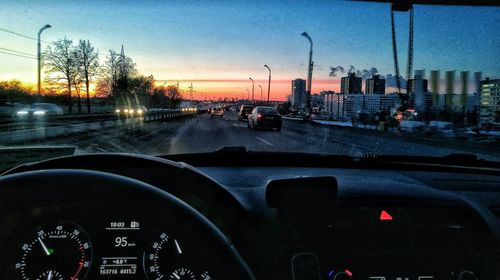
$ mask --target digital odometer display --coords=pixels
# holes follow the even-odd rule
[[[106,236],[105,240],[107,244],[102,244],[107,247],[106,249],[106,255],[100,257],[99,268],[99,275],[108,278],[119,279],[136,278],[140,265],[138,258],[140,251],[139,239],[141,230],[141,223],[136,220],[127,220],[119,221],[115,220],[107,223],[105,229]]]

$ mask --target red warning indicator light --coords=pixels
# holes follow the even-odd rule
[[[382,210],[380,214],[380,220],[384,221],[385,220],[393,220],[393,218],[387,211],[383,210]]]
[[[353,274],[350,270],[346,269],[345,270],[344,272],[350,277],[354,276],[353,275]]]

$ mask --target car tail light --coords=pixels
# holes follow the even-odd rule
[[[262,117],[262,115],[261,114],[257,114],[257,119],[261,119]]]

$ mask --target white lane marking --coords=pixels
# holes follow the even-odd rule
[[[258,137],[256,136],[257,139],[270,146],[274,146],[272,143],[260,137]]]
[[[233,123],[233,126],[238,127],[240,127],[235,123]]]

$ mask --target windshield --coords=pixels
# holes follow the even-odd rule
[[[0,147],[75,145],[77,153],[121,152],[154,155],[212,152],[222,147],[242,146],[251,151],[316,153],[361,156],[368,154],[392,155],[443,156],[452,153],[473,153],[484,159],[500,160],[500,112],[500,45],[498,34],[500,11],[498,7],[415,5],[392,11],[389,3],[362,1],[73,1],[44,1],[8,0],[1,3],[0,16]],[[265,112],[279,113],[281,118],[251,119],[250,112],[257,106],[272,107]],[[46,112],[22,111],[34,107],[51,110]],[[224,114],[212,114],[220,108]]]

